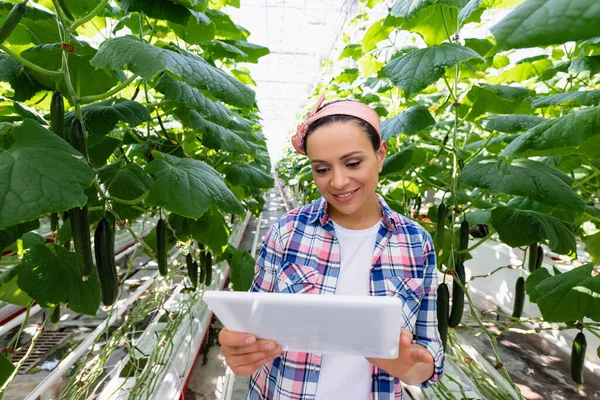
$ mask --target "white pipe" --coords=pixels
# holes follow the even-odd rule
[[[255,234],[252,246],[251,252],[251,256],[254,258],[256,253],[256,249],[257,247],[260,234],[261,223],[262,219],[263,212],[261,211],[258,218],[256,227],[255,232]]]
[[[25,319],[26,311],[24,311],[16,317],[7,322],[0,327],[0,337],[6,334],[15,327],[21,325]],[[30,317],[36,314],[43,309],[37,304],[32,306],[30,312]]]

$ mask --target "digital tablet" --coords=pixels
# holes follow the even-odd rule
[[[402,300],[396,297],[327,295],[219,291],[205,291],[203,298],[210,308],[228,330],[254,334],[257,338],[273,340],[282,346],[283,350],[324,354],[342,354],[381,358],[397,358],[402,322]]]

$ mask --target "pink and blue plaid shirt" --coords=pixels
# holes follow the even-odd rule
[[[422,345],[430,351],[434,360],[434,374],[421,385],[427,387],[442,377],[444,362],[444,354],[437,327],[436,302],[437,275],[435,253],[431,236],[418,224],[390,209],[382,198],[378,196],[383,214],[374,250],[370,280],[370,296],[396,296],[404,300],[403,319],[405,323],[403,328],[412,331],[414,336],[413,342]],[[340,268],[340,246],[331,220],[327,212],[327,202],[322,197],[311,204],[292,210],[277,221],[265,235],[263,246],[255,268],[255,277],[250,291],[334,295]],[[328,400],[315,398],[321,365],[321,354],[284,351],[280,357],[265,365],[251,376],[247,399],[288,400]],[[389,400],[402,398],[401,380],[372,365],[372,383],[370,400]]]

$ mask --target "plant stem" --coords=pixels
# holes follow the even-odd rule
[[[118,85],[109,91],[103,94],[84,96],[80,98],[80,103],[83,104],[91,103],[96,101],[103,100],[109,98],[118,93],[125,88],[131,84],[138,76],[134,74]]]
[[[24,328],[28,323],[30,315],[31,308],[33,304],[32,300],[27,306],[25,317],[25,318],[15,336],[14,336],[6,347],[8,349],[15,348],[18,344],[19,339],[21,334],[24,329]],[[12,362],[12,354],[9,354],[8,358],[10,362],[11,360]]]
[[[99,13],[103,10],[107,3],[109,3],[109,0],[102,0],[89,14],[77,20],[70,26],[70,31],[74,31],[80,26],[91,20]]]
[[[480,275],[475,275],[471,276],[470,281],[471,281],[478,278],[485,278],[490,276],[503,269],[511,269],[511,267],[509,266],[501,266],[490,272],[486,274]]]
[[[490,238],[496,231],[492,228],[489,233],[485,237],[480,240],[474,245],[465,250],[459,250],[455,252],[458,254],[464,254],[469,252],[475,249]]]
[[[61,75],[61,71],[56,71],[48,70],[37,65],[27,60],[16,53],[9,49],[4,45],[0,43],[0,50],[4,51],[4,52],[24,66],[32,70],[44,75],[51,77],[57,77]]]

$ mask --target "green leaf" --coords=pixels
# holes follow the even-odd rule
[[[458,22],[459,26],[463,26],[466,22],[470,22],[470,18],[479,10],[481,6],[482,0],[471,0],[465,7],[460,10],[458,17]]]
[[[244,28],[236,24],[231,20],[230,16],[220,11],[213,9],[206,9],[205,12],[207,17],[212,21],[213,21],[216,27],[216,36],[223,39],[244,40],[249,36],[250,32]]]
[[[231,120],[228,109],[221,102],[214,102],[206,97],[197,89],[184,82],[176,80],[166,74],[160,77],[155,87],[156,90],[164,94],[165,98],[185,105],[197,111],[203,117],[222,126],[227,126]]]
[[[366,53],[376,48],[378,43],[384,40],[389,39],[390,34],[395,28],[387,24],[386,23],[386,17],[372,24],[366,32],[361,42],[362,47],[362,51]]]
[[[511,157],[519,156],[526,157],[541,155],[546,155],[550,156],[580,154],[593,158],[600,158],[600,107],[594,107],[575,112],[543,123],[522,134],[505,148],[501,154],[502,156]]]
[[[35,245],[41,244],[45,244],[46,243],[46,239],[42,236],[38,234],[31,232],[27,232],[22,236],[23,249],[29,249],[31,248]]]
[[[497,114],[511,114],[518,110],[525,99],[535,92],[526,88],[501,85],[496,86],[483,84],[482,86],[473,86],[467,95],[468,102],[472,104],[471,108],[468,112],[468,119],[473,120],[479,116],[487,112]]]
[[[100,2],[99,0],[65,0],[66,5],[67,5],[69,10],[73,15],[78,16],[84,16],[88,14],[97,7]],[[107,10],[110,6],[106,5]],[[102,10],[100,14],[102,16]]]
[[[587,39],[598,35],[598,21],[600,21],[600,4],[595,0],[528,0],[514,10],[497,24],[490,29],[496,40],[498,48],[502,50],[517,48],[523,48],[556,44]]]
[[[562,208],[556,208],[540,203],[536,201],[519,196],[516,196],[505,204],[509,207],[516,208],[522,210],[536,211],[536,212],[545,214],[559,219],[569,223],[575,225],[577,220],[581,216],[580,212],[569,210]]]
[[[242,139],[238,133],[225,128],[201,117],[199,113],[193,110],[188,113],[189,119],[187,125],[191,126],[194,129],[202,132],[202,144],[209,148],[218,150],[221,149],[233,152],[237,152],[241,153],[250,151],[249,145]]]
[[[185,240],[190,236],[199,243],[202,243],[208,246],[217,254],[221,254],[223,248],[227,245],[230,233],[229,227],[222,214],[212,207],[197,220],[183,217],[174,213],[170,214],[168,220],[169,224],[175,232],[175,234],[179,240]]]
[[[448,36],[452,36],[457,32],[458,11],[455,7],[451,7],[443,5],[435,5],[426,9],[421,12],[413,19],[405,23],[402,27],[409,30],[420,34],[427,45],[431,46],[440,44],[448,40]]]
[[[339,58],[340,60],[348,57],[352,58],[356,60],[360,59],[363,55],[362,45],[358,44],[348,44],[343,50],[340,55]]]
[[[495,208],[491,211],[493,227],[497,230],[501,240],[508,245],[512,247],[526,246],[534,242],[540,242],[547,243],[551,250],[560,254],[575,254],[576,250],[576,244],[574,232],[574,226],[566,222],[545,214],[534,211],[516,209],[511,207],[504,207],[500,206]]]
[[[0,231],[0,256],[4,249],[14,243],[26,233],[39,228],[40,224],[38,219],[24,222],[17,225],[11,226],[7,228]]]
[[[71,78],[73,85],[78,91],[80,96],[103,94],[113,87],[119,82],[115,73],[108,71],[94,68],[89,61],[96,55],[97,51],[85,42],[76,42],[74,44],[76,51],[69,54],[68,63]],[[49,70],[59,70],[62,65],[62,56],[61,43],[54,43],[50,44],[43,44],[26,49],[20,54],[23,58]],[[56,88],[55,77],[51,77],[27,68],[28,73],[32,75],[37,80],[48,88]],[[69,92],[65,82],[61,78],[59,90],[63,95],[68,96]]]
[[[535,271],[527,278],[525,286],[526,291],[529,296],[529,302],[536,303],[540,297],[544,294],[536,290],[536,286],[541,282],[551,277],[552,276],[548,270],[544,268],[540,268]]]
[[[57,25],[55,15],[34,7],[27,6],[25,14],[7,41],[9,43],[17,45],[23,45],[32,43],[36,44],[61,42],[60,36]],[[14,3],[1,1],[0,4],[0,24],[2,24],[14,5]]]
[[[0,275],[0,300],[9,303],[22,306],[27,306],[32,300],[17,284],[17,265]]]
[[[489,52],[489,50],[493,48],[493,43],[486,39],[478,39],[468,38],[464,40],[465,46],[474,50],[483,57],[485,55]]]
[[[115,100],[111,99],[85,106],[81,109],[87,133],[91,135],[103,136],[112,131],[120,121],[125,122],[132,128],[152,119],[146,107],[134,101],[121,98]],[[74,112],[66,113],[65,120],[65,124],[69,133],[70,127],[74,117]]]
[[[19,287],[40,304],[48,308],[59,303],[65,303],[72,311],[90,315],[96,315],[101,299],[100,283],[96,271],[84,281],[78,266],[76,254],[67,250],[61,246],[49,244],[47,245],[36,245],[26,254],[17,269],[18,283]]]
[[[391,8],[390,13],[395,17],[401,17],[408,20],[417,15],[421,11],[425,9],[431,5],[438,3],[438,0],[400,0]]]
[[[126,67],[131,71],[149,80],[153,78],[160,72],[168,71],[177,76],[190,85],[203,90],[207,90],[213,95],[229,104],[241,107],[249,107],[254,104],[255,96],[254,91],[223,71],[212,66],[201,58],[188,52],[180,53],[172,50],[160,48],[144,42],[133,36],[123,36],[104,41],[100,47],[95,57],[91,60],[91,64],[98,68],[103,68],[115,70],[121,70]]]
[[[480,211],[475,211],[468,213],[465,217],[470,227],[478,224],[490,224],[492,218],[490,210],[478,210]]]
[[[16,368],[11,361],[9,361],[7,357],[4,354],[0,353],[0,385],[4,385],[5,383],[13,373]]]
[[[83,190],[92,184],[95,174],[82,156],[62,139],[33,120],[25,120],[22,125],[12,128],[14,143],[6,150],[0,148],[0,219],[0,229],[50,213],[83,206],[87,200]]]
[[[533,98],[531,104],[531,108],[545,107],[553,105],[580,106],[595,106],[600,104],[600,89],[583,91],[561,93],[553,95],[537,97]]]
[[[525,197],[553,207],[582,212],[586,204],[570,187],[572,180],[565,174],[541,162],[527,159],[515,160],[509,165],[499,159],[476,158],[467,164],[461,173],[461,181],[463,185],[488,189],[493,194],[507,194]]]
[[[415,166],[420,164],[424,161],[425,155],[422,150],[413,146],[409,146],[391,155],[384,160],[383,167],[380,175],[383,176],[391,174],[398,174],[402,173],[410,166]]]
[[[194,10],[199,11],[203,10],[206,6],[208,2],[208,0],[169,0],[173,2]]]
[[[592,262],[575,268],[567,272],[541,279],[535,286],[535,300],[545,321],[552,322],[564,322],[576,320],[583,321],[586,317],[596,321],[600,321],[600,274],[594,273],[594,266]],[[546,274],[540,273],[541,278]]]
[[[219,59],[228,59],[239,62],[244,62],[248,59],[248,55],[237,47],[219,40],[212,40],[209,42],[202,43],[202,46],[205,51],[206,56],[203,58],[209,59],[209,58],[214,60]]]
[[[270,188],[274,187],[274,179],[266,172],[255,166],[239,162],[234,162],[226,167],[223,172],[224,172],[228,181],[235,185],[242,186],[251,186],[261,188]]]
[[[244,62],[258,63],[259,59],[260,58],[270,54],[270,50],[266,47],[262,46],[242,40],[223,40],[223,42],[232,46],[242,51],[247,57]]]
[[[185,217],[196,219],[203,215],[211,206],[216,205],[225,212],[237,214],[243,212],[243,208],[223,180],[219,173],[207,164],[201,161],[190,159],[184,159],[156,151],[152,151],[154,159],[146,168],[146,172],[156,176],[155,181],[146,200],[146,204],[163,207]]]
[[[190,18],[197,18],[204,19],[207,25],[210,22],[207,17],[203,14],[192,10],[180,4],[176,1],[156,0],[120,0],[121,8],[125,13],[134,12],[142,12],[149,17],[163,20],[167,20],[182,25],[186,26]]]
[[[431,115],[428,109],[422,106],[413,106],[392,118],[387,119],[382,122],[381,127],[382,138],[387,141],[402,134],[412,135],[435,124],[435,120]]]
[[[136,200],[149,191],[154,182],[150,176],[144,172],[138,164],[132,163],[124,165],[121,161],[108,165],[98,170],[98,177],[100,181],[112,196],[124,200]]]
[[[45,89],[45,87],[32,77],[22,65],[11,57],[0,51],[0,81],[9,82],[14,92],[13,100],[20,101],[27,101],[40,91]]]
[[[409,97],[417,93],[431,84],[435,83],[444,73],[446,68],[453,66],[461,62],[480,57],[474,50],[454,44],[445,43],[440,45],[414,51],[391,61],[384,68],[385,72],[390,79],[405,92],[406,96]]]
[[[106,161],[122,142],[121,140],[108,136],[89,135],[88,138],[88,150],[89,160],[96,169],[106,164]]]
[[[552,61],[546,58],[542,59],[529,62],[520,62],[515,66],[503,72],[498,76],[488,76],[487,81],[492,84],[496,84],[518,82],[523,82],[529,79],[538,78],[541,71],[547,70],[548,68],[552,66]]]
[[[528,115],[516,114],[514,115],[504,115],[487,118],[479,120],[482,126],[487,130],[511,133],[517,132],[535,127],[541,123],[547,121],[545,118]]]
[[[595,234],[583,237],[582,239],[586,246],[585,251],[589,254],[591,258],[596,264],[600,264],[600,232],[595,233]]]
[[[242,251],[242,252],[235,250],[232,258],[228,262],[231,269],[231,281],[234,291],[248,291],[251,287],[254,276],[254,269],[256,262],[255,260],[247,250]]]

